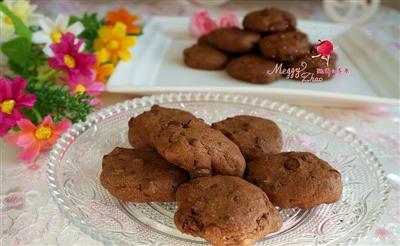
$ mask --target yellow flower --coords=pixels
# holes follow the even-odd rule
[[[36,25],[38,20],[42,16],[34,13],[37,7],[36,5],[32,5],[26,0],[6,0],[3,2],[8,8],[12,12],[18,17],[26,24],[29,26]],[[14,26],[11,18],[6,15],[0,11],[0,42],[5,42],[13,37],[15,32]]]
[[[101,51],[105,59],[103,60],[111,60],[112,63],[116,63],[120,59],[125,60],[129,60],[132,56],[129,50],[129,48],[134,46],[136,42],[136,36],[127,36],[126,25],[118,21],[114,26],[103,26],[98,30],[98,34],[99,38],[94,41],[94,47],[96,51]]]
[[[107,53],[105,49],[102,49],[102,50],[95,52],[97,62],[96,63],[93,68],[96,72],[96,77],[95,81],[97,81],[105,83],[107,82],[107,78],[111,75],[114,69],[114,64],[110,63],[104,63],[107,62]]]

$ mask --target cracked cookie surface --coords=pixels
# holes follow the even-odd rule
[[[276,208],[271,204],[266,195],[260,188],[240,178],[231,176],[215,176],[211,177],[200,177],[181,185],[176,193],[178,206],[178,210],[175,215],[174,219],[175,223],[179,230],[185,233],[204,238],[212,244],[218,246],[235,245],[251,245],[269,234],[279,230],[282,225],[282,220]]]
[[[341,174],[327,163],[311,153],[305,152],[285,152],[273,155],[267,155],[252,162],[248,163],[246,173],[246,180],[260,187],[268,196],[272,203],[276,206],[283,208],[311,208],[324,203],[328,204],[333,203],[339,200],[343,189],[341,179]]]
[[[194,115],[189,112],[177,109],[161,107],[157,105],[153,105],[150,110],[130,119],[128,125],[129,125],[128,138],[131,145],[136,148],[143,149],[155,149],[153,144],[153,140],[160,131],[168,126],[169,123],[173,121],[180,123],[185,123],[192,119],[197,119]]]
[[[265,37],[260,40],[259,47],[261,54],[266,58],[274,60],[280,62],[291,62],[305,55],[309,54],[310,50],[310,45],[308,37],[305,33],[298,31],[287,31],[289,32],[276,33]]]
[[[212,127],[219,130],[239,147],[246,160],[253,160],[267,154],[275,154],[281,152],[283,143],[281,131],[277,124],[270,120],[258,117],[246,115],[241,115],[228,118],[219,122],[213,123]]]
[[[135,118],[131,119],[129,123],[130,127],[130,138],[136,147],[138,142],[141,146],[154,147],[160,155],[170,162],[190,172],[192,176],[207,176],[215,174],[239,176],[242,177],[245,169],[245,160],[239,149],[235,144],[219,131],[212,128],[202,120],[195,117],[191,114],[182,110],[164,108],[159,106],[155,106],[150,110]],[[138,135],[134,136],[135,132]]]
[[[110,153],[103,157],[102,167],[103,169],[100,178],[101,183],[112,195],[121,200],[141,203],[146,202],[171,202],[175,201],[175,193],[178,185],[189,180],[189,174],[184,170],[166,161],[156,151],[145,151],[133,149],[119,148],[117,147]]]

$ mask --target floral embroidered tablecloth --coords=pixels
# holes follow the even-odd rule
[[[27,167],[17,162],[17,150],[7,147],[0,141],[0,166],[1,170],[0,179],[0,224],[1,234],[0,245],[101,245],[101,243],[92,239],[68,221],[59,210],[49,195],[45,178],[46,160],[47,156],[43,155],[31,166]],[[393,177],[400,178],[400,113],[399,108],[378,108],[374,110],[360,110],[314,107],[305,107],[310,111],[321,115],[352,131],[374,149],[382,164],[387,174],[398,175]],[[166,1],[159,1],[152,3],[148,1],[94,1],[38,0],[34,1],[42,13],[52,15],[62,12],[66,14],[80,14],[85,11],[96,11],[103,13],[111,8],[123,5],[134,12],[146,15],[189,15],[202,7],[185,0]],[[400,245],[400,184],[391,180],[392,188],[389,197],[388,205],[383,215],[365,238],[360,241],[359,245]],[[372,21],[362,27],[366,33],[372,35],[387,48],[395,52],[399,52],[400,45],[399,38],[399,26],[400,16],[398,12],[387,8],[381,8]],[[323,13],[321,5],[314,2],[304,2],[280,1],[274,5],[295,11],[299,18],[318,20],[327,20]],[[265,6],[261,1],[232,1],[212,11],[219,12],[226,10],[236,11],[240,14]]]

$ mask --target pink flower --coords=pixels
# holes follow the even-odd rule
[[[72,94],[75,95],[86,93],[86,95],[92,96],[96,96],[98,95],[105,90],[105,86],[104,83],[94,81],[95,76],[91,77],[87,77],[79,76],[75,81],[71,80],[67,81],[67,83],[70,89]]]
[[[94,73],[91,68],[96,64],[96,59],[95,55],[79,51],[83,43],[83,40],[76,41],[74,34],[70,33],[66,33],[62,35],[60,43],[53,43],[50,47],[53,52],[55,56],[48,59],[49,65],[54,69],[67,72],[70,80],[77,80],[80,76],[87,77],[92,77]]]
[[[35,160],[41,151],[45,150],[52,146],[56,142],[60,135],[64,132],[70,127],[71,123],[69,120],[61,120],[58,124],[54,124],[50,115],[47,115],[44,119],[37,127],[32,122],[27,119],[22,119],[17,122],[18,126],[21,130],[13,134],[8,135],[4,137],[5,142],[7,142],[10,146],[23,148],[19,156],[22,161],[29,163]]]
[[[235,13],[231,12],[226,12],[218,18],[217,23],[218,28],[236,27],[238,27],[240,26],[240,22],[238,17]]]
[[[204,10],[202,10],[197,12],[192,16],[189,29],[192,34],[197,37],[207,34],[217,28],[217,25],[215,21],[209,16],[208,11]]]
[[[4,78],[0,78],[0,137],[4,136],[11,128],[15,126],[18,120],[24,117],[23,113],[18,109],[23,108],[32,108],[36,100],[36,96],[32,94],[24,94],[24,91],[28,83],[21,77],[16,77],[12,82]]]

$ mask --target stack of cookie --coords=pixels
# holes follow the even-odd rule
[[[342,189],[341,174],[328,164],[311,153],[303,152],[281,152],[283,143],[281,131],[276,123],[270,120],[253,116],[237,116],[209,125],[192,114],[181,110],[161,107],[156,105],[150,110],[130,119],[128,137],[131,144],[135,149],[117,148],[103,158],[101,180],[102,185],[114,196],[121,200],[135,202],[177,202],[178,208],[174,218],[177,228],[184,233],[202,237],[214,245],[250,245],[281,228],[283,223],[277,208],[310,208],[325,203],[333,203],[340,199]]]
[[[336,56],[333,52],[328,60],[323,57],[318,55],[315,45],[311,44],[306,34],[296,29],[296,20],[293,14],[286,11],[274,8],[267,8],[262,10],[251,12],[246,15],[243,20],[243,29],[235,27],[229,28],[220,28],[215,30],[210,33],[199,38],[197,43],[191,47],[184,50],[184,61],[187,66],[197,69],[210,70],[218,70],[226,68],[228,74],[237,79],[251,83],[262,84],[270,83],[284,76],[291,79],[300,80],[310,80],[312,76],[314,81],[321,81],[329,79],[333,76],[333,73],[319,72],[316,70],[325,71],[326,68],[335,69]],[[292,71],[291,75],[285,71]]]

